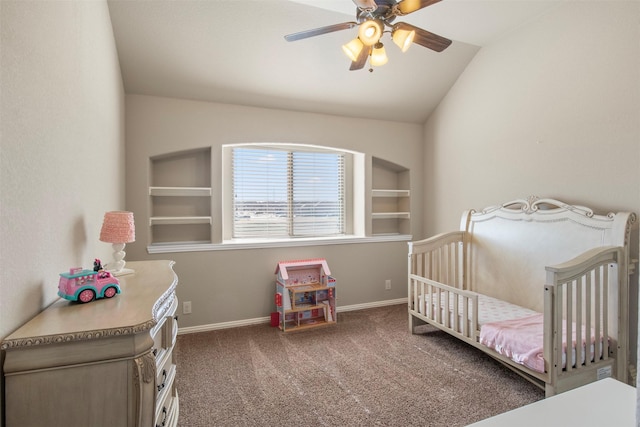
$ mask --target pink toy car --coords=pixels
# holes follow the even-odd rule
[[[121,292],[119,282],[111,273],[104,271],[83,270],[82,268],[71,268],[68,272],[60,273],[58,296],[68,300],[86,303],[98,298],[111,298]]]

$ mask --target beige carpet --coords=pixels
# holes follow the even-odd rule
[[[180,400],[180,426],[462,426],[544,398],[544,392],[475,349],[437,330],[426,327],[424,334],[413,335],[408,332],[406,304],[393,306],[341,313],[335,326],[287,334],[267,325],[261,325],[179,336],[177,343],[178,373],[177,383]]]

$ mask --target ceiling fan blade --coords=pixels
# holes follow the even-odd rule
[[[376,10],[378,6],[375,1],[376,0],[353,0],[354,4],[358,7],[358,9],[365,11],[371,11]]]
[[[441,52],[451,45],[452,41],[448,39],[407,23],[402,22],[394,25],[394,28],[398,28],[402,29],[415,31],[413,42],[422,46],[428,48],[437,52]]]
[[[364,46],[359,55],[357,59],[357,60],[352,62],[349,70],[351,71],[356,70],[362,69],[365,65],[368,58],[371,52],[372,47],[370,46]]]
[[[411,13],[439,2],[440,0],[402,0],[394,6],[394,10],[398,16],[402,16]]]
[[[353,28],[358,25],[356,22],[346,22],[342,23],[299,32],[283,36],[285,39],[290,42],[312,37],[324,34]]]

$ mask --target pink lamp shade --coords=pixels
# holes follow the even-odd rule
[[[124,268],[126,263],[124,259],[125,255],[124,248],[127,243],[135,242],[135,227],[133,213],[125,211],[112,211],[105,214],[100,235],[100,240],[104,242],[111,243],[114,251],[114,262],[105,266],[106,270],[117,276],[133,273],[133,270]]]
[[[135,241],[135,230],[134,217],[132,212],[122,211],[114,211],[105,213],[99,240],[109,243],[130,243]]]

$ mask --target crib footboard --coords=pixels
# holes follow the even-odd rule
[[[479,332],[478,321],[478,293],[462,290],[413,274],[409,276],[409,321],[410,332],[413,333],[416,325],[415,319],[418,319],[435,326],[466,341],[477,342]]]
[[[620,301],[621,296],[628,295],[628,289],[620,289],[627,282],[618,278],[619,262],[624,262],[621,247],[604,247],[591,250],[569,262],[560,265],[547,267],[547,283],[545,287],[544,346],[545,369],[549,376],[546,386],[546,395],[549,396],[573,388],[578,384],[585,384],[606,377],[612,376],[626,383],[628,374],[627,357],[628,348],[627,337],[628,312],[625,301]]]
[[[408,299],[409,309],[409,326],[412,333],[419,320],[431,324],[463,339],[473,341],[477,339],[478,331],[478,297],[476,293],[464,290],[464,244],[465,232],[460,231],[441,234],[421,241],[409,243],[408,275],[409,279]]]

